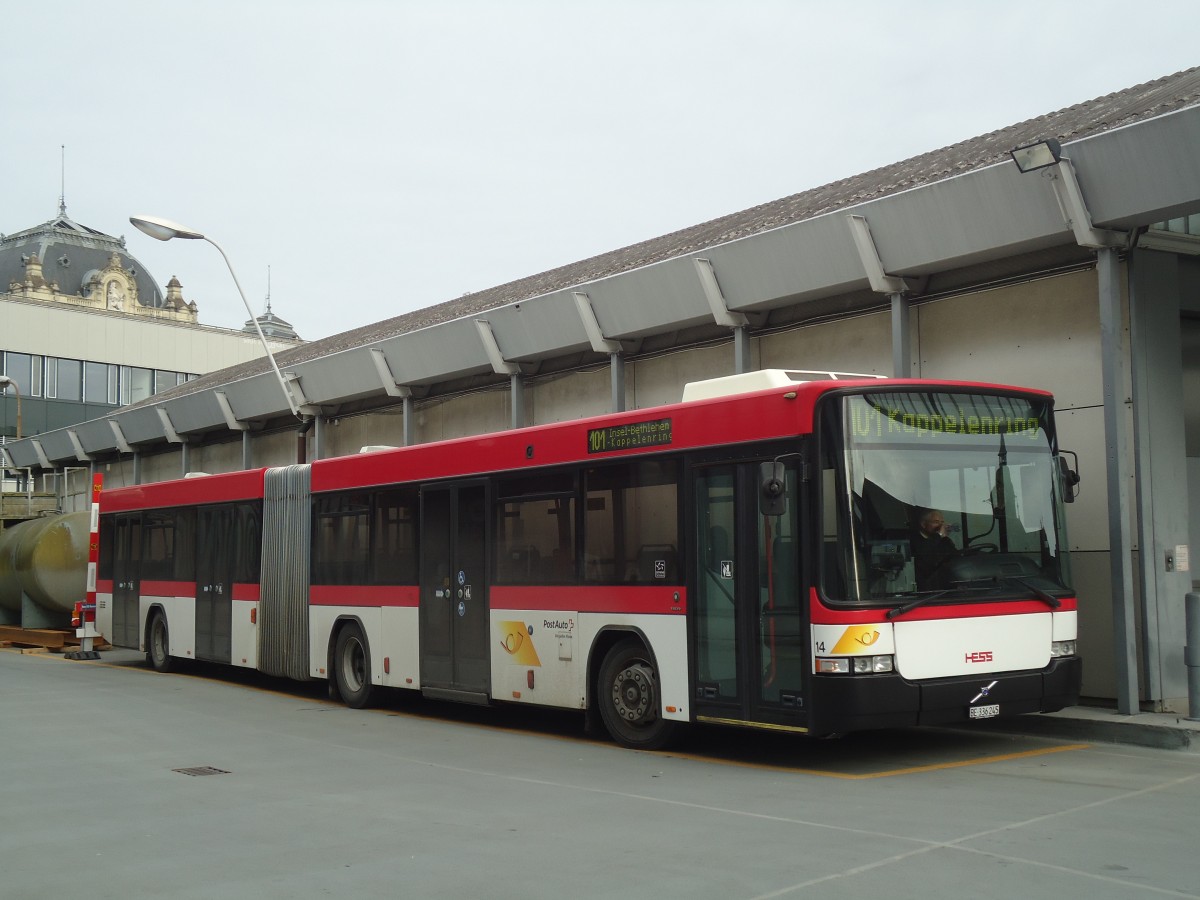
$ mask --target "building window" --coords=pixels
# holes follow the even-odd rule
[[[24,397],[41,397],[43,392],[43,382],[42,378],[43,356],[8,351],[3,353],[3,373],[13,379],[17,384],[19,390]]]
[[[1138,240],[1138,246],[1142,248],[1191,255],[1200,255],[1200,213],[1161,222],[1151,226]]]
[[[1200,236],[1200,214],[1194,214],[1189,216],[1174,219],[1152,226],[1154,230],[1160,230],[1176,234],[1182,234]]]
[[[118,366],[106,363],[84,362],[84,399],[86,403],[116,405],[118,394]]]
[[[172,371],[154,370],[154,393],[157,394],[167,391],[177,385],[177,373]]]
[[[45,398],[79,402],[82,398],[82,362],[78,360],[45,357]]]
[[[131,405],[142,401],[150,397],[153,392],[153,374],[151,370],[138,367],[120,366],[120,405]]]

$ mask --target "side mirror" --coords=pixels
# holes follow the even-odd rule
[[[778,461],[760,463],[760,513],[765,516],[783,516],[787,510],[786,483],[786,473],[784,464]]]
[[[1063,490],[1063,502],[1068,503],[1074,502],[1078,493],[1076,489],[1080,482],[1080,477],[1077,471],[1078,465],[1077,455],[1073,451],[1060,450],[1057,459]],[[1064,454],[1072,455],[1076,469],[1072,469]]]

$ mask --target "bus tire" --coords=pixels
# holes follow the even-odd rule
[[[366,707],[369,703],[372,691],[370,657],[369,646],[358,623],[347,623],[339,632],[335,643],[332,673],[337,691],[343,701],[351,708],[358,709]]]
[[[169,653],[169,631],[166,618],[162,611],[157,609],[152,612],[147,631],[146,656],[147,661],[157,672],[164,673],[169,672],[172,667],[172,659]]]
[[[615,742],[630,749],[657,750],[665,746],[677,731],[677,723],[662,718],[659,678],[651,655],[639,639],[629,638],[619,642],[608,651],[601,665],[596,692],[596,700],[604,726]]]

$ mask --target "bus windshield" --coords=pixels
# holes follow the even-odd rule
[[[1048,403],[1035,398],[974,393],[882,391],[847,397],[826,407],[823,417],[823,586],[831,600],[881,603],[940,597],[1034,597],[1056,606],[1056,598],[1070,593],[1060,478]]]

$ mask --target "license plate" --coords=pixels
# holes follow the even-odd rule
[[[1000,712],[1000,708],[999,704],[992,704],[988,705],[969,707],[969,719],[984,719],[998,716]]]

